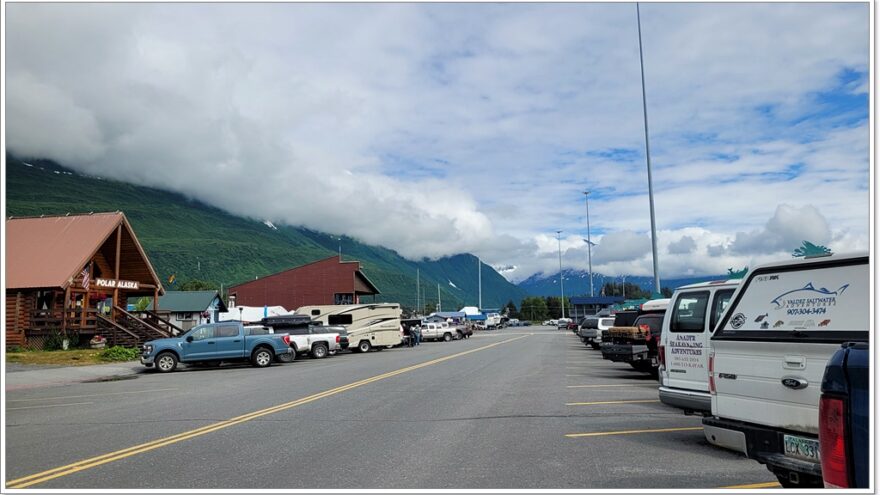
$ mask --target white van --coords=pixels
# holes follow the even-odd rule
[[[660,386],[658,395],[662,403],[685,410],[685,414],[701,414],[708,415],[711,411],[711,397],[709,393],[707,365],[712,330],[720,319],[740,281],[738,278],[700,283],[679,287],[673,295],[672,303],[664,318],[658,353]]]
[[[712,417],[703,418],[704,431],[710,442],[715,430],[727,436],[729,445],[736,438],[737,448],[772,471],[784,487],[823,488],[818,445],[820,388],[827,361],[844,341],[868,341],[870,326],[869,256],[863,253],[807,258],[763,265],[754,269],[734,294],[732,301],[712,337],[708,367]]]
[[[367,352],[373,348],[380,349],[401,344],[401,309],[399,304],[387,303],[371,304],[306,306],[297,309],[294,314],[305,315],[326,325],[344,325],[349,337],[350,348],[358,352]]]

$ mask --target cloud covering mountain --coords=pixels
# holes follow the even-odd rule
[[[516,267],[503,273],[512,280],[558,270],[557,248],[561,246],[566,268],[587,267],[584,190],[589,188],[594,271],[649,275],[651,262],[635,8],[632,4],[50,4],[20,3],[6,6],[6,134],[8,149],[19,155],[55,159],[84,172],[177,191],[235,213],[278,224],[298,225],[389,247],[412,259],[473,252],[492,265]],[[805,238],[840,251],[868,248],[868,4],[647,4],[642,7],[645,66],[661,272],[670,275],[709,273],[783,255]]]

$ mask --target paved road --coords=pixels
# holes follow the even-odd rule
[[[701,423],[657,402],[656,381],[625,366],[601,360],[599,352],[587,349],[569,332],[538,327],[481,333],[466,341],[424,344],[416,348],[336,356],[319,361],[305,359],[260,370],[244,366],[184,370],[168,375],[142,372],[134,379],[7,392],[6,409],[6,466],[8,487],[65,488],[708,488],[772,482],[774,478],[764,467],[739,455],[709,446],[698,427]],[[668,431],[623,434],[619,432],[660,428]]]

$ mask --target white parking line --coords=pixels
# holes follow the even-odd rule
[[[93,402],[82,402],[80,403],[73,403],[63,404],[47,405],[29,406],[14,408],[7,408],[7,411],[18,410],[39,408],[62,407],[93,404]]]
[[[162,389],[154,389],[134,391],[130,391],[101,394],[94,394],[70,396],[40,398],[20,399],[7,399],[7,402],[28,402],[35,401],[56,400],[74,398],[99,397],[127,394],[136,394],[154,392],[161,392],[179,390],[176,388],[166,388]]]

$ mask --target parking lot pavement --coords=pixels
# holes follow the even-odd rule
[[[236,366],[159,375],[152,372],[124,382],[93,383],[7,393],[7,486],[43,488],[658,488],[712,488],[743,485],[768,486],[775,478],[762,466],[735,453],[713,447],[705,441],[698,420],[658,403],[655,380],[626,366],[601,360],[601,353],[584,347],[572,333],[539,326],[478,333],[468,340],[362,354],[347,354],[323,360],[303,360],[262,370]]]

